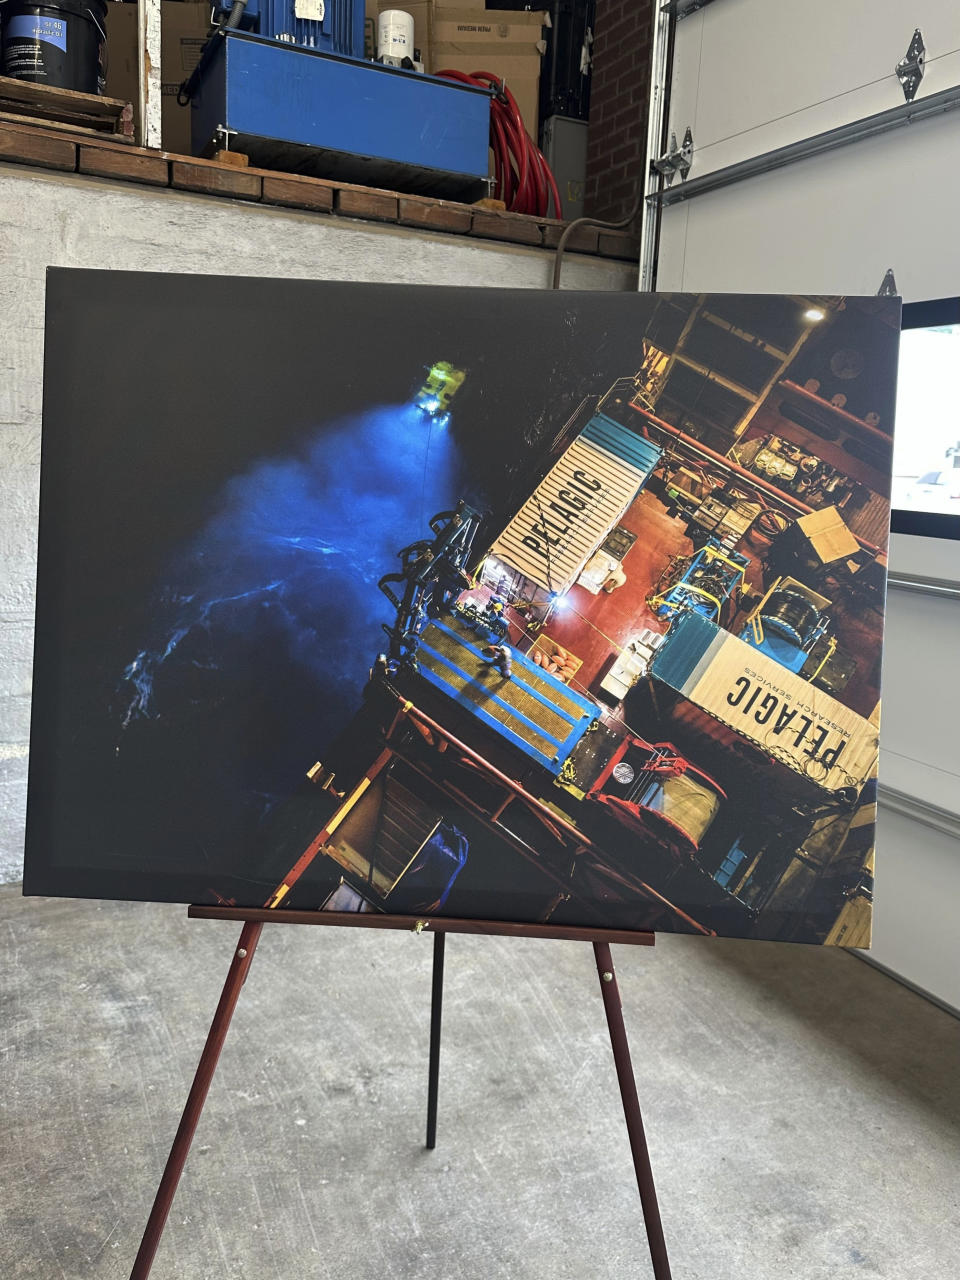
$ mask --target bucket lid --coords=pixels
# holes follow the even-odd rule
[[[107,13],[107,0],[0,0],[0,8],[6,8],[9,14],[13,12],[21,12],[47,14],[61,12],[68,13],[72,15],[92,19],[102,32],[106,21]]]

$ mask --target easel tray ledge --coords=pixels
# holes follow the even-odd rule
[[[278,909],[274,908],[230,907],[195,904],[188,907],[188,918],[230,920],[247,922],[321,925],[402,930],[410,932],[455,933],[495,936],[541,938],[651,946],[655,944],[655,933],[570,926],[440,917]]]

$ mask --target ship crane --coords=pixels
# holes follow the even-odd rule
[[[461,500],[455,509],[438,513],[428,522],[435,537],[412,543],[398,552],[402,566],[399,572],[384,575],[377,584],[397,613],[392,625],[382,624],[390,641],[388,659],[393,666],[414,660],[421,632],[428,619],[436,616],[471,583],[465,567],[470,559],[474,539],[481,520],[480,513]]]

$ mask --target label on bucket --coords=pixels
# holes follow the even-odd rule
[[[41,41],[51,44],[65,52],[67,48],[67,25],[65,20],[56,18],[37,15],[17,15],[10,19],[7,28],[7,39],[27,39]]]

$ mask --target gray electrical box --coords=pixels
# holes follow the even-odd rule
[[[586,174],[588,122],[556,115],[548,118],[542,126],[543,152],[555,177],[563,207],[563,218],[568,221],[584,216],[584,194]]]

